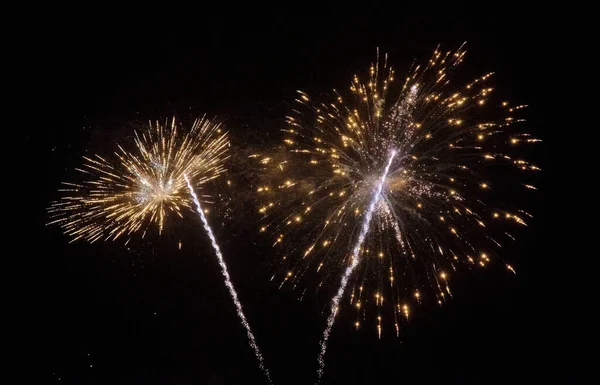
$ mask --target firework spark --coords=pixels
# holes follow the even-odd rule
[[[349,303],[356,311],[355,327],[360,327],[368,304],[373,304],[377,314],[374,325],[380,337],[387,326],[398,335],[401,319],[408,319],[411,305],[428,300],[441,304],[451,296],[449,272],[456,270],[461,263],[482,267],[499,258],[497,252],[503,241],[513,239],[511,227],[525,224],[526,212],[496,204],[493,186],[513,182],[505,170],[519,172],[526,183],[513,183],[521,194],[535,191],[532,174],[541,168],[509,152],[522,152],[521,146],[541,141],[517,129],[522,120],[518,115],[524,107],[496,98],[491,73],[457,86],[453,74],[467,53],[462,47],[455,51],[443,52],[437,48],[426,64],[413,66],[399,86],[395,86],[396,76],[385,57],[372,65],[366,83],[355,75],[351,83],[349,96],[335,90],[332,99],[313,102],[306,93],[298,91],[297,106],[287,120],[283,145],[275,153],[251,155],[264,171],[257,191],[260,201],[258,210],[265,220],[260,231],[274,235],[273,246],[279,249],[282,263],[281,284],[295,287],[316,281],[318,290],[333,281],[342,283],[334,297],[323,344],[327,342],[331,325],[348,284]],[[374,199],[373,190],[386,174],[379,199]],[[392,312],[388,322],[384,316],[384,297]],[[388,172],[384,174],[392,150],[397,151]],[[320,365],[326,347],[321,344]]]
[[[67,235],[72,236],[72,241],[83,239],[92,243],[101,240],[115,240],[122,236],[130,237],[135,233],[141,233],[143,238],[151,224],[156,224],[159,234],[163,230],[165,219],[170,215],[182,216],[183,208],[191,209],[190,195],[186,193],[184,174],[188,175],[197,188],[220,175],[225,170],[223,166],[229,144],[227,133],[222,131],[221,125],[203,118],[195,121],[190,130],[181,132],[174,119],[164,125],[157,122],[141,133],[135,132],[135,149],[131,152],[118,144],[112,160],[96,155],[89,157],[85,156],[83,167],[76,169],[87,177],[83,183],[63,183],[65,196],[50,206],[51,224],[59,224]]]
[[[230,278],[227,267],[215,237],[209,225],[203,210],[190,181],[184,173],[183,177],[187,184],[190,193],[196,206],[197,211],[201,219],[203,226],[209,237],[218,260],[227,287],[230,295],[235,305],[237,314],[246,331],[251,346],[259,362],[260,367],[267,377],[270,383],[272,383],[269,372],[266,368],[264,364],[263,358],[250,327],[243,312],[242,306],[239,301],[237,293]]]

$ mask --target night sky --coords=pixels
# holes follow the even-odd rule
[[[514,102],[529,104],[527,130],[544,139],[537,64],[546,58],[537,42],[543,32],[517,11],[449,6],[425,10],[408,7],[369,9],[367,3],[346,9],[241,10],[234,16],[215,10],[190,14],[116,17],[117,11],[71,18],[64,15],[40,30],[34,56],[44,61],[37,86],[43,117],[32,123],[41,128],[23,132],[25,143],[36,155],[25,162],[36,180],[26,180],[26,212],[28,231],[19,239],[23,262],[42,274],[24,274],[17,309],[27,315],[27,335],[34,341],[13,355],[29,363],[18,373],[4,372],[6,384],[19,383],[32,374],[42,379],[39,383],[71,384],[266,384],[226,291],[212,250],[199,222],[191,216],[170,228],[162,238],[154,237],[124,246],[121,241],[101,244],[72,243],[57,227],[46,227],[48,204],[56,198],[60,182],[73,178],[85,152],[112,152],[115,138],[130,134],[132,125],[173,116],[187,122],[204,113],[221,118],[229,128],[233,146],[244,147],[245,142],[280,143],[279,129],[298,88],[315,95],[346,86],[354,72],[367,70],[377,47],[388,54],[399,75],[416,59],[426,58],[438,43],[449,50],[467,41],[467,56],[461,72],[470,78],[494,70],[498,91]],[[374,327],[355,332],[350,318],[341,313],[330,340],[323,384],[522,384],[562,382],[561,371],[548,369],[553,358],[546,336],[540,331],[539,298],[543,293],[536,280],[538,266],[544,263],[544,184],[542,179],[536,199],[524,203],[535,217],[501,253],[516,266],[518,275],[507,274],[501,264],[476,273],[463,270],[453,282],[454,299],[441,308],[431,303],[415,308],[399,339],[390,331],[379,341]],[[321,313],[326,299],[307,292],[303,302],[296,301],[299,293],[268,283],[274,268],[272,248],[256,236],[259,216],[234,203],[232,218],[221,220],[209,216],[250,322],[276,384],[312,384],[315,378],[317,351],[326,316]],[[544,149],[531,157],[544,169]],[[177,250],[177,240],[183,241],[183,250]]]

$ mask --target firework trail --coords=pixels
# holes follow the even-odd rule
[[[390,167],[396,154],[395,150],[392,150],[386,167],[376,188],[364,219],[359,237],[354,247],[350,264],[346,269],[342,276],[340,285],[336,294],[331,301],[331,312],[328,318],[326,327],[321,344],[321,350],[318,357],[319,366],[317,384],[318,384],[322,376],[325,363],[324,358],[326,351],[328,339],[335,320],[340,301],[345,291],[349,279],[359,262],[360,256],[360,250],[363,244],[365,237],[368,232],[373,212],[380,198],[384,183]]]
[[[211,228],[208,223],[196,194],[190,181],[185,174],[183,176],[187,184],[190,193],[196,206],[197,211],[202,221],[203,226],[209,237],[216,255],[224,277],[225,279],[225,283],[235,305],[237,314],[240,319],[242,324],[246,330],[249,341],[259,362],[259,366],[268,378],[269,383],[272,383],[268,369],[265,367],[263,358],[249,324],[243,312],[242,306],[238,298],[237,293],[230,278],[227,267]]]

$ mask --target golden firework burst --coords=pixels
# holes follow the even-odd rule
[[[207,182],[219,176],[223,171],[229,145],[228,135],[219,124],[205,118],[197,119],[188,131],[173,119],[162,124],[157,122],[141,132],[135,132],[134,146],[132,150],[120,145],[110,158],[97,155],[84,158],[83,166],[76,170],[83,174],[85,180],[79,183],[64,182],[61,191],[66,195],[50,206],[51,224],[58,224],[73,240],[82,239],[91,242],[102,240],[114,240],[125,235],[129,237],[136,232],[144,236],[150,225],[155,224],[158,228],[158,233],[162,232],[166,218],[171,215],[182,217],[182,209],[191,209],[192,203],[184,176],[188,176],[196,188],[201,188]]]
[[[498,256],[497,251],[503,240],[512,238],[510,226],[525,224],[526,211],[501,209],[490,196],[496,176],[504,183],[514,182],[493,164],[521,173],[522,179],[534,179],[530,173],[540,170],[536,165],[507,153],[518,146],[536,143],[540,140],[520,131],[522,105],[514,105],[495,96],[491,72],[457,87],[452,76],[467,52],[462,47],[455,51],[435,50],[427,62],[410,69],[407,76],[398,79],[386,58],[379,58],[370,68],[365,82],[354,76],[348,93],[335,91],[330,98],[314,102],[306,92],[298,91],[297,105],[286,119],[283,143],[276,151],[251,155],[263,170],[261,182],[257,189],[258,210],[264,220],[259,231],[270,235],[284,266],[277,275],[282,285],[305,286],[315,282],[319,288],[348,277],[348,300],[356,312],[355,326],[361,325],[367,302],[377,309],[376,328],[380,336],[387,322],[380,312],[383,304],[390,304],[394,314],[388,324],[397,334],[400,320],[408,318],[411,305],[426,300],[442,303],[450,296],[449,274],[462,262],[482,268]],[[530,182],[520,185],[524,192],[536,189]],[[380,194],[374,195],[379,183],[383,183]],[[360,259],[354,272],[348,268]],[[366,222],[368,229],[362,234]]]

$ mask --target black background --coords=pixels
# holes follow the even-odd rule
[[[203,112],[223,118],[231,131],[233,146],[243,147],[248,140],[279,143],[278,130],[298,88],[315,94],[346,85],[351,75],[371,64],[377,47],[388,53],[399,74],[416,58],[423,60],[439,44],[452,49],[466,41],[468,54],[462,71],[468,76],[496,71],[497,89],[510,100],[528,104],[528,130],[546,139],[539,67],[551,55],[543,48],[546,32],[533,17],[514,7],[402,6],[369,8],[368,3],[342,8],[236,9],[233,3],[222,9],[125,16],[119,10],[81,11],[76,18],[65,14],[35,26],[35,44],[28,47],[29,75],[35,82],[30,108],[41,114],[33,129],[23,129],[23,141],[34,156],[25,159],[24,208],[19,226],[32,226],[16,235],[20,246],[14,258],[23,262],[10,301],[18,320],[9,339],[17,342],[11,355],[19,364],[4,372],[6,383],[20,382],[32,374],[43,379],[42,383],[89,384],[232,384],[265,383],[225,289],[215,259],[197,221],[189,218],[162,237],[124,246],[119,243],[89,245],[82,242],[70,244],[56,227],[46,227],[46,210],[62,180],[70,180],[85,151],[112,151],[114,137],[130,132],[130,123],[175,116],[187,122]],[[398,339],[390,332],[378,341],[374,327],[355,332],[349,318],[340,317],[331,338],[323,384],[434,383],[500,384],[559,383],[564,380],[563,333],[550,332],[553,315],[543,309],[548,300],[548,286],[538,284],[548,257],[544,219],[544,175],[535,200],[527,207],[536,217],[504,251],[520,274],[506,274],[500,266],[480,273],[464,272],[453,285],[455,299],[443,308],[430,304],[418,308]],[[256,237],[257,217],[247,212],[233,214],[238,219],[214,223],[235,284],[276,384],[306,384],[315,381],[317,346],[324,325],[323,302],[309,293],[303,302],[295,301],[298,294],[269,285],[271,250]],[[535,153],[537,164],[546,169],[545,149]],[[183,251],[177,251],[176,241],[183,239]]]

